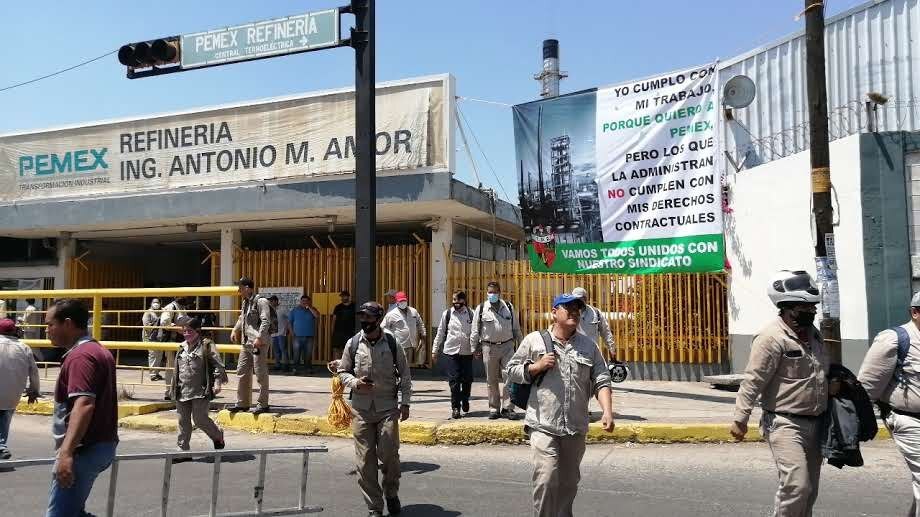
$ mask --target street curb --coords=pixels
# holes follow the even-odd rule
[[[400,423],[400,443],[426,445],[524,444],[527,440],[522,423],[501,422],[491,423],[453,422],[441,423],[410,421]],[[626,443],[697,444],[734,442],[726,424],[691,424],[641,423],[620,424],[612,433],[605,433],[599,423],[592,423],[585,439],[590,443]],[[218,412],[215,419],[222,427],[254,433],[351,438],[351,429],[337,430],[327,422],[326,418],[305,413],[291,414],[264,414],[256,416],[243,412],[235,414],[223,410]],[[175,433],[178,425],[174,419],[162,417],[155,413],[139,413],[119,418],[119,426],[128,429]],[[752,426],[744,442],[758,442],[763,440],[758,428]],[[890,432],[881,424],[875,440],[890,439]]]
[[[154,413],[164,410],[173,409],[176,405],[171,402],[120,402],[118,405],[118,418]],[[21,414],[25,414],[49,416],[53,415],[54,404],[53,400],[43,399],[39,399],[33,404],[29,404],[26,398],[22,398],[17,405],[16,412]]]

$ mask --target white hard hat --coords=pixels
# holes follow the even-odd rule
[[[588,297],[588,293],[585,288],[580,287],[576,287],[571,293],[572,295],[576,297],[584,300]]]
[[[774,275],[770,282],[767,293],[772,303],[777,306],[783,302],[819,303],[821,300],[819,291],[811,276],[806,271],[793,271],[783,270]]]

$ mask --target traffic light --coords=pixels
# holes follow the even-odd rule
[[[169,64],[179,63],[181,59],[179,37],[177,36],[123,45],[118,52],[118,59],[121,64],[130,68],[144,68]]]

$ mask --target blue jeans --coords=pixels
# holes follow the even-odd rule
[[[80,517],[93,515],[85,511],[85,503],[99,474],[109,468],[115,456],[117,442],[104,442],[82,447],[75,453],[73,465],[74,482],[70,488],[62,488],[53,477],[50,489],[48,509],[45,517]]]
[[[288,361],[287,346],[287,336],[275,336],[272,338],[275,366],[277,367],[282,365]]]
[[[9,430],[11,422],[15,409],[11,409],[7,410],[0,410],[0,451],[8,450],[8,442]]]
[[[305,364],[309,369],[312,364],[312,353],[314,338],[314,336],[296,336],[294,341],[293,350],[293,356],[291,360],[291,364],[292,368],[296,368],[302,364]],[[301,356],[304,360],[304,363],[301,363]]]

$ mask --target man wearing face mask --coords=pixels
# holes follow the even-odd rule
[[[487,285],[488,301],[480,304],[474,312],[470,338],[471,347],[477,355],[481,354],[485,365],[489,395],[490,419],[496,419],[502,416],[514,420],[521,418],[514,410],[510,398],[509,387],[505,378],[505,369],[517,346],[523,338],[518,320],[510,303],[501,300],[501,289],[498,282],[493,281]],[[499,389],[499,381],[503,382],[503,388]]]
[[[437,360],[438,354],[442,348],[447,360],[448,378],[451,394],[452,418],[458,420],[461,416],[461,409],[464,414],[469,412],[469,400],[473,378],[472,367],[472,351],[470,345],[470,334],[473,317],[466,304],[466,293],[462,291],[456,291],[452,298],[452,307],[445,310],[438,325],[437,333],[433,343],[432,358],[433,365]]]
[[[418,311],[413,307],[409,306],[407,295],[401,291],[395,294],[396,308],[386,313],[381,324],[384,329],[389,331],[396,337],[398,344],[402,347],[410,365],[416,364],[416,351],[420,349],[426,336],[426,330],[425,325]]]
[[[371,517],[382,517],[385,499],[389,516],[401,513],[401,504],[398,496],[400,473],[399,444],[399,422],[408,419],[411,394],[411,373],[404,353],[390,333],[383,330],[380,325],[383,318],[383,308],[375,302],[366,302],[356,311],[362,330],[347,342],[337,370],[343,384],[352,390],[352,428],[355,446],[358,483]],[[378,459],[382,467],[383,479],[382,488],[378,481]]]
[[[156,328],[160,320],[160,299],[154,298],[151,302],[149,310],[144,313],[142,317],[142,342],[157,342],[158,329]],[[164,352],[161,350],[148,350],[148,367],[153,368],[163,367]],[[164,380],[159,370],[150,370],[150,381],[156,381]]]
[[[813,324],[821,294],[806,271],[780,271],[768,285],[768,297],[779,310],[778,316],[754,337],[749,361],[737,397],[733,423],[729,432],[739,441],[746,435],[751,411],[760,396],[762,410],[761,431],[771,450],[778,470],[779,486],[775,499],[775,516],[810,516],[817,496],[822,462],[821,441],[821,417],[827,407],[829,391],[828,381],[829,361],[821,335]]]

